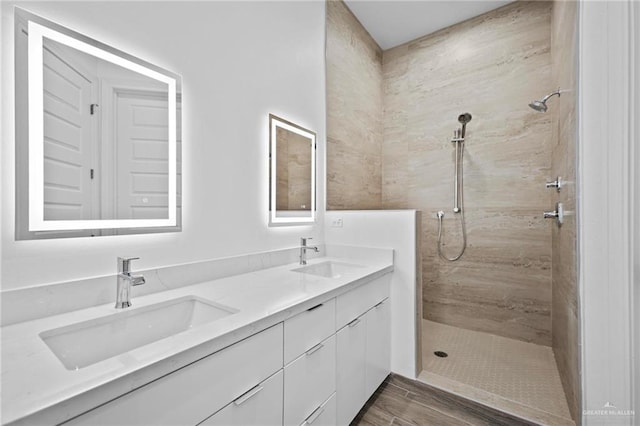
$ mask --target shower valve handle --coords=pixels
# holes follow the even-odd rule
[[[546,188],[556,188],[559,193],[562,187],[562,182],[561,177],[557,177],[555,181],[549,182],[546,183]]]
[[[543,218],[547,219],[551,219],[555,218],[558,226],[562,226],[564,218],[564,213],[563,204],[561,203],[556,203],[556,209],[553,211],[547,211],[543,212]]]

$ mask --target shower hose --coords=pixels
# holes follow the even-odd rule
[[[457,184],[459,184],[460,203],[460,207],[459,211],[460,215],[463,240],[462,248],[458,255],[451,257],[446,256],[442,250],[444,229],[444,225],[443,221],[444,217],[444,212],[440,210],[437,214],[438,222],[438,240],[437,247],[439,256],[443,259],[449,261],[456,261],[462,257],[466,249],[467,243],[467,238],[464,212],[463,181],[463,168],[464,146],[464,142],[461,142],[458,166],[456,171],[459,175]],[[455,155],[458,155],[457,151]]]

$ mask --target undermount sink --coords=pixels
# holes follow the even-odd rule
[[[292,270],[292,271],[301,273],[314,275],[329,278],[339,278],[344,275],[355,271],[358,269],[363,268],[363,266],[354,264],[330,261],[326,261],[321,263],[301,267]]]
[[[127,352],[140,347],[233,314],[239,310],[217,304],[195,296],[183,297],[139,308],[133,308],[104,317],[50,330],[40,333],[42,339],[68,370],[77,370],[101,361]]]

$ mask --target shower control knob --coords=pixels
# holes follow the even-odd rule
[[[562,181],[560,177],[557,177],[555,181],[549,182],[546,183],[546,188],[556,188],[559,193],[562,187]]]
[[[553,211],[547,211],[543,212],[543,217],[546,219],[550,219],[555,218],[558,225],[559,226],[561,226],[563,222],[564,216],[564,212],[562,203],[558,202],[560,203],[556,203],[556,209]]]

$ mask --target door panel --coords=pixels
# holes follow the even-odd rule
[[[116,146],[117,158],[116,189],[117,219],[168,218],[168,212],[168,104],[166,98],[131,94],[117,94],[116,102],[118,126]]]
[[[94,84],[92,78],[79,67],[72,64],[70,59],[63,60],[46,48],[43,52],[44,71],[44,220],[83,220],[92,219],[92,188],[91,169],[93,150],[95,139],[90,112]]]

